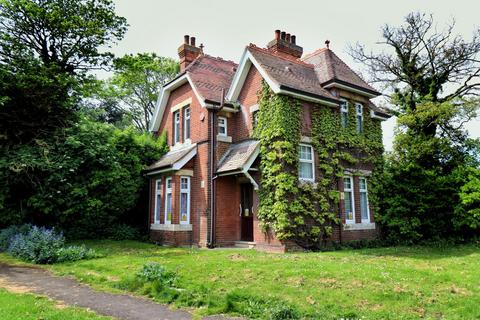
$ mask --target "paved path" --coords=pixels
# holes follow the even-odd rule
[[[191,314],[185,311],[177,310],[170,310],[167,306],[159,304],[144,298],[118,294],[113,294],[96,291],[89,287],[69,278],[54,276],[50,273],[42,269],[29,267],[12,266],[4,264],[0,264],[0,286],[15,288],[25,291],[45,295],[63,304],[87,308],[99,314],[127,320],[175,320],[192,319]],[[215,316],[204,318],[205,319],[214,320],[229,319],[222,316]]]

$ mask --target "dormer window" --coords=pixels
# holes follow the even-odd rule
[[[362,133],[363,131],[363,105],[359,103],[357,103],[355,104],[356,108],[356,129],[357,133]]]
[[[174,135],[173,133],[174,139],[174,144],[179,143],[180,141],[180,113],[179,111],[175,111],[173,114],[174,124]]]
[[[341,125],[344,129],[345,128],[348,126],[348,101],[344,100],[342,100],[341,103],[341,109],[340,107],[341,115]]]
[[[223,136],[227,136],[227,118],[223,117],[218,117],[218,135]]]
[[[184,141],[190,139],[190,107],[188,106],[184,108],[184,125],[183,129],[184,133]]]

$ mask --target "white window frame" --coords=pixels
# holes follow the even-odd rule
[[[183,133],[184,141],[189,140],[191,135],[190,125],[191,113],[190,107],[188,104],[183,110],[183,114],[184,118],[183,123]],[[187,129],[188,131],[188,138],[187,135]],[[187,115],[188,112],[188,117]],[[188,121],[188,126],[187,124]]]
[[[312,145],[306,144],[299,144],[300,147],[307,147],[310,148],[312,157],[312,159],[304,159],[300,158],[300,148],[299,149],[298,158],[299,156],[299,163],[307,163],[311,164],[312,168],[312,178],[304,178],[300,177],[300,174],[299,175],[299,179],[300,181],[313,182],[315,181],[315,171],[314,158],[315,160],[314,151]],[[299,173],[300,173],[300,165],[299,167]]]
[[[362,133],[364,130],[364,126],[363,109],[363,105],[360,103],[355,103],[356,121],[356,129],[357,133]],[[359,126],[359,116],[360,118],[360,127]],[[359,131],[359,127],[360,129]]]
[[[341,99],[340,111],[340,115],[341,127],[344,128],[348,127],[348,101],[344,99]],[[343,118],[345,115],[346,123],[344,124]]]
[[[164,224],[170,224],[173,222],[172,221],[167,219],[168,217],[168,208],[167,203],[169,193],[171,196],[171,202],[170,204],[172,208],[172,219],[173,217],[173,192],[172,194],[173,186],[173,182],[172,177],[167,177],[165,181],[165,200],[164,219]],[[168,184],[170,181],[170,187],[169,189]]]
[[[180,179],[180,205],[179,216],[180,224],[190,224],[190,208],[191,198],[190,200],[191,192],[191,180],[189,176],[181,176]],[[186,221],[182,221],[182,206],[181,201],[183,192],[187,194],[187,219]],[[187,179],[187,188],[182,188],[182,179]]]
[[[154,224],[159,224],[160,222],[161,208],[159,205],[161,202],[161,192],[162,180],[160,179],[156,179],[155,182],[155,201],[154,206],[155,204],[154,211]]]
[[[228,125],[227,122],[227,118],[225,117],[219,116],[218,119],[218,135],[221,136],[228,136],[228,132],[227,129]],[[220,132],[220,128],[224,128],[224,131],[226,132],[222,133]],[[222,125],[220,120],[223,120],[223,125]]]
[[[370,214],[369,202],[368,195],[368,181],[366,177],[359,177],[359,194],[365,193],[366,195],[367,216],[367,219],[363,219],[363,216],[361,219],[362,223],[368,223],[371,221]],[[365,188],[361,188],[361,181],[362,179],[365,180]],[[360,198],[360,211],[361,209],[361,200]]]
[[[344,200],[344,205],[345,223],[348,224],[354,224],[355,222],[355,205],[354,186],[354,181],[353,176],[349,175],[345,175],[343,179],[349,179],[350,181],[350,188],[345,188],[345,182],[343,183],[344,187]],[[347,219],[347,213],[345,203],[345,193],[350,191],[351,195],[351,202],[353,217],[353,219]]]
[[[176,144],[180,142],[180,110],[178,110],[173,113],[174,123],[173,133],[174,135],[174,144]]]

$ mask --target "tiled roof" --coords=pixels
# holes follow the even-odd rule
[[[314,65],[315,72],[321,84],[323,85],[333,81],[343,82],[365,90],[377,95],[381,95],[378,91],[369,85],[346,64],[331,50],[326,48],[323,48],[305,56],[302,60],[303,61]]]
[[[292,57],[292,59],[281,57],[265,49],[251,45],[246,48],[274,82],[281,86],[285,86],[292,89],[316,95],[336,101],[338,100],[321,86],[314,69],[314,66]]]
[[[195,148],[196,148],[196,145],[192,145],[192,146],[180,149],[181,150],[170,151],[163,156],[157,161],[151,165],[146,168],[145,171],[150,171],[163,168],[171,167],[176,163],[182,160],[186,156]]]
[[[245,166],[258,149],[260,141],[255,140],[247,140],[231,145],[219,162],[218,165],[217,173],[223,173],[232,171],[243,170]]]
[[[227,92],[237,67],[236,63],[207,55],[200,55],[197,59],[192,62],[185,70],[194,84],[195,87],[200,96],[205,100],[220,102],[222,89]]]

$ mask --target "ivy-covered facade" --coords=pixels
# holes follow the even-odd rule
[[[248,246],[263,250],[283,252],[292,249],[317,249],[332,243],[374,238],[379,233],[375,224],[376,202],[376,180],[382,169],[383,148],[381,122],[390,116],[370,100],[380,94],[357,75],[327,47],[305,55],[295,39],[277,30],[274,38],[264,49],[251,44],[246,48],[238,65],[205,55],[193,46],[191,61],[182,61],[182,73],[162,90],[151,130],[158,134],[165,131],[172,150],[147,170],[152,186],[150,211],[151,233],[153,239],[174,245],[223,246]],[[179,57],[188,60],[189,51]],[[184,44],[178,51],[190,48]]]

